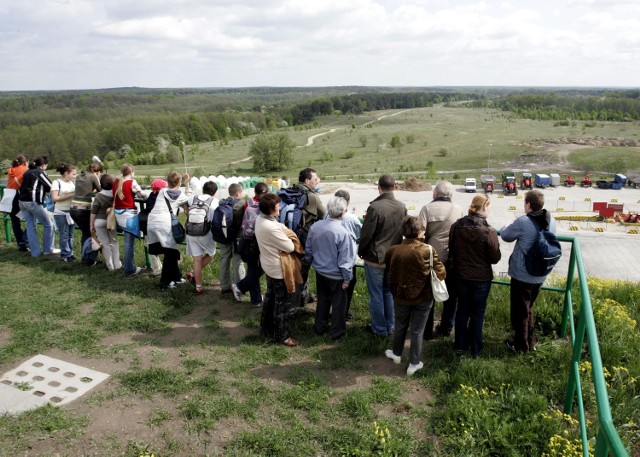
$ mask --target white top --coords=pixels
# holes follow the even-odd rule
[[[280,255],[280,251],[291,252],[294,250],[294,243],[283,231],[287,228],[274,218],[261,214],[256,218],[255,230],[255,234],[260,250],[260,264],[265,273],[270,277],[274,279],[283,279],[282,269]]]
[[[52,182],[51,191],[58,191],[62,197],[63,196],[68,193],[75,194],[75,183],[72,181],[65,181],[61,179],[57,179]],[[55,202],[55,209],[54,214],[57,212],[69,212],[71,208],[72,204],[72,198],[68,199],[62,200]]]
[[[164,248],[178,249],[178,246],[173,237],[171,227],[171,216],[166,203],[165,194],[169,201],[172,212],[175,216],[177,209],[188,201],[188,197],[181,191],[177,198],[173,200],[166,195],[167,187],[160,190],[153,208],[149,214],[147,226],[148,226],[147,234],[148,244],[159,242]]]

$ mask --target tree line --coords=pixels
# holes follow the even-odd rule
[[[555,93],[541,94],[537,93],[513,95],[491,99],[486,98],[473,101],[468,105],[474,107],[492,107],[513,113],[520,117],[538,120],[574,120],[597,121],[615,121],[619,122],[640,120],[640,90],[630,90],[628,91],[609,91],[597,96],[568,96]]]

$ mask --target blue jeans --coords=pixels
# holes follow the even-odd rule
[[[134,274],[137,268],[134,262],[135,244],[136,236],[126,231],[124,233],[124,267],[123,272],[125,276],[128,276]]]
[[[48,212],[42,205],[32,201],[28,202],[20,201],[19,204],[20,208],[23,213],[27,228],[27,237],[32,258],[37,257],[43,253],[48,254],[52,253],[54,246],[54,228]],[[41,245],[39,239],[37,231],[37,222],[41,223],[43,227],[43,245]]]
[[[68,225],[67,221],[67,217],[63,215],[54,215],[54,219],[59,233],[59,239],[60,255],[63,260],[73,256],[74,232],[75,228],[75,224]]]
[[[469,349],[471,356],[477,356],[481,351],[483,347],[483,326],[484,318],[488,297],[492,283],[491,281],[476,281],[457,278],[458,304],[455,325],[455,339],[454,346],[456,351],[464,351]]]
[[[245,293],[249,290],[252,304],[257,304],[262,302],[262,297],[260,283],[260,279],[263,273],[263,271],[258,260],[251,260],[247,262],[246,276],[241,281],[236,284],[241,293]]]
[[[393,333],[394,317],[394,302],[387,282],[384,268],[378,268],[365,264],[364,268],[369,296],[369,306],[371,317],[371,324],[373,332],[380,335],[389,335]]]

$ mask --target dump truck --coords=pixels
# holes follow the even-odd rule
[[[495,187],[495,183],[496,179],[494,175],[481,175],[481,183],[485,193],[493,193],[493,191]]]

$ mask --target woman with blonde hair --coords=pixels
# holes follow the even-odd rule
[[[146,198],[139,185],[135,180],[135,173],[132,165],[128,164],[124,164],[121,168],[121,175],[114,181],[113,186],[114,209],[116,216],[117,225],[124,231],[125,244],[124,245],[124,276],[134,276],[142,271],[142,269],[134,265],[135,240],[140,237],[139,223],[138,218],[138,211],[134,198]]]
[[[473,199],[468,211],[468,215],[460,219],[451,226],[449,237],[449,257],[452,261],[457,277],[458,306],[455,323],[455,338],[454,347],[456,354],[461,355],[468,349],[472,357],[477,357],[483,348],[483,324],[487,301],[493,278],[492,264],[496,264],[501,259],[501,254],[496,230],[489,225],[486,219],[488,215],[491,202],[486,195],[477,195]]]

